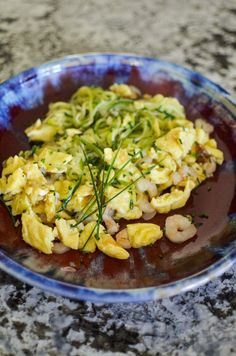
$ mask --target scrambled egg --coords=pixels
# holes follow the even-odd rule
[[[56,219],[55,222],[56,228],[57,226],[58,236],[59,238],[62,243],[69,248],[77,250],[79,247],[80,232],[78,228],[74,225],[76,225],[76,220],[71,219],[71,220],[60,219]]]
[[[54,233],[52,228],[40,222],[34,215],[27,213],[23,213],[21,218],[22,224],[22,236],[24,241],[29,244],[33,247],[46,254],[52,254],[53,242],[55,239]]]
[[[128,233],[128,237],[130,241],[131,246],[134,248],[138,248],[152,244],[153,244],[158,240],[162,238],[163,234],[162,230],[161,229],[159,225],[148,223],[138,223],[134,224],[128,224],[127,227]]]
[[[154,198],[152,199],[151,204],[155,210],[159,213],[167,213],[172,210],[180,208],[184,206],[189,198],[192,190],[195,186],[195,183],[191,180],[187,180],[184,190],[182,190],[174,188],[170,193],[166,193],[160,196],[161,197]]]
[[[99,239],[97,240],[96,241],[97,247],[105,254],[111,257],[119,259],[126,259],[129,257],[129,253],[116,242],[112,237],[112,236],[104,232],[103,232],[99,235]]]
[[[139,89],[123,84],[115,84],[109,89],[82,87],[76,92],[68,103],[60,102],[51,104],[45,120],[39,119],[25,131],[30,141],[37,143],[31,149],[9,158],[4,162],[0,182],[0,195],[14,216],[21,216],[22,236],[25,242],[45,254],[52,254],[54,241],[59,241],[66,247],[86,253],[93,253],[98,249],[108,256],[119,259],[126,259],[130,256],[125,248],[119,244],[114,235],[119,232],[119,219],[133,220],[165,213],[185,206],[193,189],[206,179],[212,176],[217,166],[222,164],[224,159],[223,152],[218,148],[215,139],[211,137],[214,127],[200,119],[193,123],[186,118],[184,108],[176,98],[165,97],[159,94],[153,96],[147,95],[141,96]],[[127,235],[121,237],[127,241],[125,245],[137,248],[153,244],[164,235],[159,225],[140,222],[127,225]]]

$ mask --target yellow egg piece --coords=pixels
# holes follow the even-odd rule
[[[56,191],[59,195],[60,200],[66,199],[70,191],[73,187],[75,183],[75,182],[65,179],[61,180],[57,180],[54,184]]]
[[[118,215],[123,216],[130,210],[130,195],[128,191],[126,190],[125,190],[122,192],[121,193],[122,189],[115,188],[111,186],[109,186],[105,194],[108,199],[112,199],[109,203],[109,205],[112,209],[116,211]]]
[[[7,178],[6,176],[2,176],[0,179],[0,194],[4,194],[6,190],[7,182]]]
[[[116,213],[116,218],[121,219],[119,218],[123,218],[127,220],[133,220],[141,218],[142,214],[142,210],[139,208],[135,206],[134,205],[133,209],[131,209],[125,213],[123,214]]]
[[[156,168],[152,169],[149,175],[151,181],[156,184],[164,184],[168,182],[170,173],[171,171],[167,168]]]
[[[44,204],[45,209],[45,213],[47,218],[47,221],[50,222],[54,220],[56,213],[58,204],[57,203],[56,195],[54,192],[50,192],[46,195],[45,202],[45,206]]]
[[[224,159],[224,155],[222,151],[216,148],[216,144],[215,140],[211,139],[213,140],[209,140],[204,146],[205,149],[209,155],[213,156],[216,160],[217,163],[221,165],[223,163]]]
[[[203,145],[209,140],[209,136],[202,128],[198,127],[195,129],[196,135],[196,142],[201,145]]]
[[[99,250],[101,251],[105,254],[111,257],[119,259],[126,259],[129,257],[129,253],[116,242],[112,237],[112,236],[104,232],[101,232],[99,235],[99,239],[97,240],[95,239],[96,244]]]
[[[192,190],[196,185],[192,180],[188,180],[186,183],[185,189],[183,191],[178,189],[175,189],[169,193],[166,193],[156,198],[153,198],[151,202],[152,207],[158,212],[161,213],[167,213],[172,210],[180,208],[184,206],[189,198]]]
[[[161,137],[156,140],[156,146],[160,149],[171,154],[173,158],[177,160],[185,157],[187,154],[191,149],[195,141],[195,130],[190,128],[186,128],[178,127],[171,130]]]
[[[44,176],[39,168],[38,164],[30,162],[24,165],[24,172],[27,178],[27,184],[29,184],[32,186],[46,184],[47,182],[46,178]]]
[[[48,226],[41,223],[34,215],[26,213],[23,213],[21,218],[22,222],[22,232],[23,240],[30,245],[40,251],[46,254],[50,254],[52,253],[53,241],[55,238],[52,228]]]
[[[44,199],[48,192],[48,188],[44,186],[41,187],[40,185],[35,187],[29,186],[29,185],[25,187],[25,191],[27,194],[30,201],[32,205],[33,206],[37,204]]]
[[[62,219],[56,219],[55,223],[57,228],[58,234],[58,236],[63,245],[69,247],[69,248],[77,250],[79,247],[80,232],[78,228],[75,226],[76,222],[74,219],[69,220],[65,220],[61,218]]]
[[[17,168],[9,177],[5,186],[5,189],[4,194],[9,193],[10,193],[13,195],[21,192],[23,188],[26,184],[27,180],[26,176],[22,168]]]
[[[128,151],[125,149],[119,149],[118,153],[117,150],[113,152],[111,148],[105,148],[104,151],[104,159],[106,163],[110,164],[113,162],[114,169],[115,168],[121,168],[130,158],[129,154],[128,156]],[[113,161],[114,159],[114,163]],[[128,167],[128,164],[127,165]]]
[[[88,253],[89,252],[95,252],[96,248],[96,243],[94,237],[94,236],[96,232],[96,227],[97,225],[95,221],[92,221],[85,225],[83,230],[80,235],[79,245],[79,249],[80,249],[84,252]],[[102,229],[104,230],[104,229],[100,224],[99,231]]]
[[[12,210],[12,214],[15,216],[24,213],[22,212],[30,211],[31,206],[30,203],[28,196],[24,193],[22,193],[14,196],[11,203]]]
[[[79,210],[82,210],[89,201],[90,199],[93,195],[94,194],[92,185],[87,184],[83,184],[82,186],[81,184],[75,192],[72,198],[67,205],[67,209],[70,211],[75,212]]]
[[[38,162],[39,166],[43,168],[48,172],[53,173],[61,173],[66,172],[67,168],[67,164],[71,161],[73,157],[69,154],[62,152],[54,151],[53,149],[49,148],[46,147],[41,150],[38,157],[39,161]]]
[[[137,248],[143,247],[152,244],[163,237],[163,233],[159,225],[154,224],[150,223],[138,223],[136,224],[128,224],[127,226],[128,236],[132,247]]]
[[[122,96],[123,97],[134,99],[137,97],[137,92],[133,90],[131,86],[124,84],[118,84],[116,83],[111,86],[110,87],[109,89],[118,95]]]
[[[58,129],[56,126],[49,125],[45,123],[42,123],[40,119],[38,119],[34,124],[25,130],[25,132],[28,137],[30,141],[37,141],[48,142],[52,140],[56,133],[57,133]]]
[[[13,157],[9,157],[4,163],[4,167],[2,171],[2,175],[5,176],[11,174],[17,169],[25,165],[26,161],[25,159],[16,155]]]
[[[90,237],[86,243],[81,251],[85,253],[94,253],[96,250],[97,246],[93,236],[91,237]]]

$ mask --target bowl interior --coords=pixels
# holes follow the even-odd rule
[[[219,260],[235,237],[236,224],[235,216],[236,208],[235,185],[236,132],[233,109],[224,92],[197,74],[157,60],[130,56],[108,55],[91,55],[79,57],[70,57],[64,60],[51,63],[23,73],[0,86],[0,164],[8,157],[30,147],[23,130],[38,118],[43,118],[48,109],[48,103],[60,100],[68,100],[76,89],[83,85],[98,85],[106,88],[115,82],[132,84],[140,88],[143,93],[154,94],[158,93],[178,98],[185,108],[189,119],[204,118],[215,126],[214,136],[225,155],[225,163],[217,171],[213,178],[209,179],[193,192],[186,206],[177,212],[181,214],[192,214],[198,227],[197,237],[181,245],[172,244],[165,237],[150,247],[131,250],[131,257],[124,262],[110,258],[98,252],[87,255],[72,250],[61,255],[44,255],[27,246],[21,239],[20,227],[14,228],[5,206],[0,205],[0,248],[5,254],[21,264],[47,276],[81,286],[116,289],[124,289],[157,286],[179,280],[197,273]],[[167,215],[158,215],[151,221],[159,224],[163,227]],[[127,222],[121,221],[124,226]]]

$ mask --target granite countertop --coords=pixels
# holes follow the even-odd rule
[[[121,1],[111,0],[72,0],[68,2],[61,0],[43,0],[39,2],[27,0],[0,0],[0,82],[22,70],[54,58],[74,53],[97,51],[129,52],[153,56],[172,61],[199,71],[235,94],[236,90],[236,0],[179,0]],[[73,355],[217,355],[236,355],[236,265],[221,277],[196,290],[184,294],[154,302],[134,304],[99,305],[75,301],[45,293],[38,289],[25,285],[0,271],[0,355]]]

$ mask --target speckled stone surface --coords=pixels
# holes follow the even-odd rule
[[[111,0],[70,0],[69,2],[61,0],[22,1],[12,0],[6,1],[0,0],[0,82],[27,68],[67,54],[100,51],[130,52],[158,57],[169,60],[199,71],[235,94],[236,89],[236,0],[179,0],[121,1]],[[17,281],[4,273],[0,272],[0,355],[58,355],[192,355],[212,355],[219,356],[236,355],[236,266],[221,277],[192,292],[156,302],[137,304],[101,305],[73,301],[65,298],[50,295]]]

